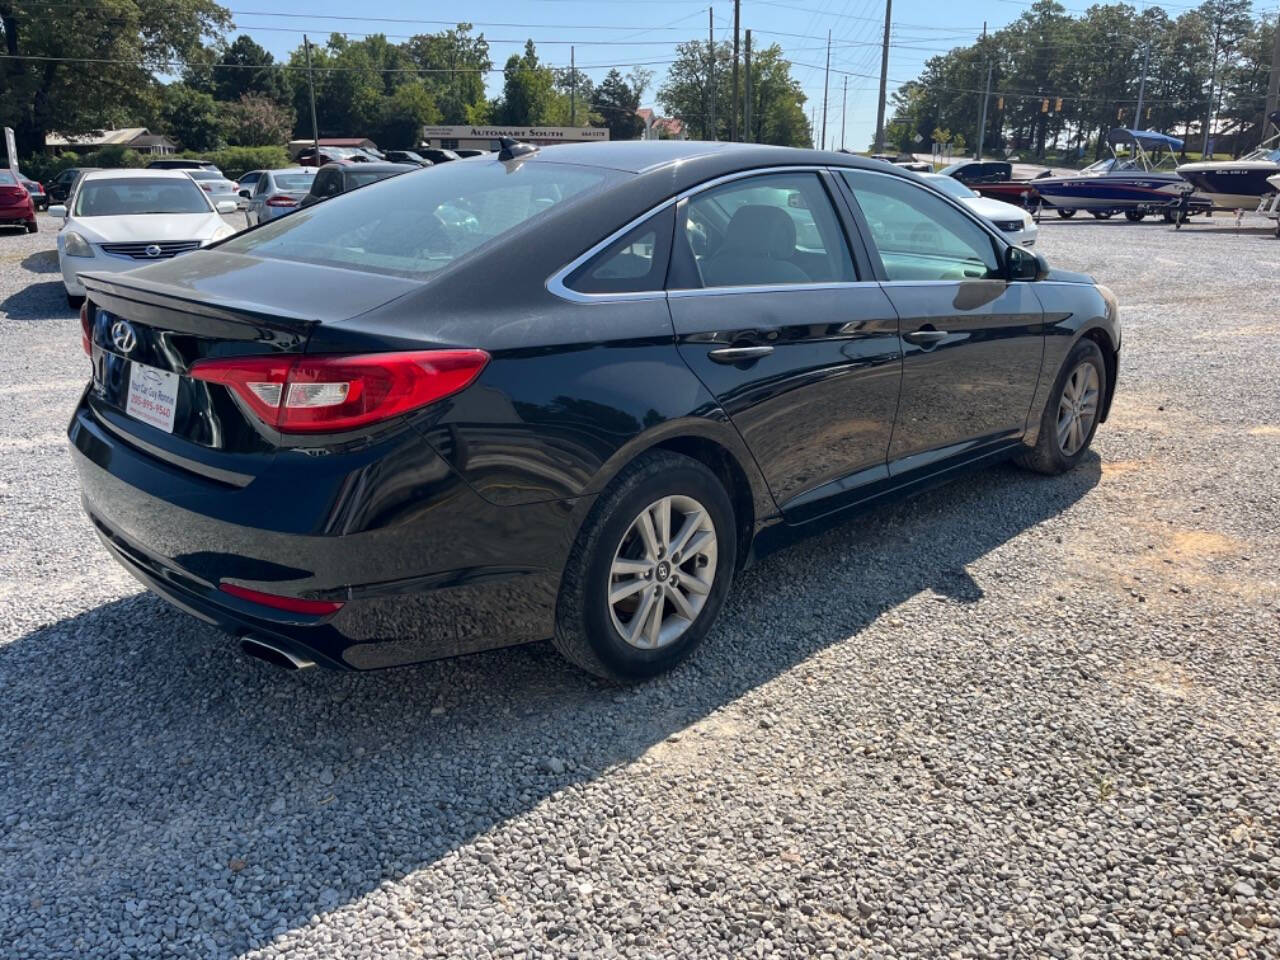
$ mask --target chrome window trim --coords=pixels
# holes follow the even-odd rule
[[[879,285],[878,281],[838,281],[783,284],[784,283],[675,289],[666,291],[669,299],[681,299],[702,296],[713,296],[743,294],[755,294],[789,292],[809,292],[858,288],[875,285]]]
[[[671,296],[712,295],[725,292],[747,292],[827,288],[832,284],[786,284],[740,287],[698,288],[610,293],[582,293],[568,288],[565,279],[586,262],[635,227],[669,207],[695,195],[729,182],[759,175],[800,172],[817,174],[825,170],[856,169],[839,167],[833,168],[826,164],[792,164],[754,168],[738,171],[705,181],[661,202],[612,233],[550,276],[545,283],[546,290],[559,298],[573,303],[603,303],[663,299]],[[860,285],[863,281],[838,284],[844,286]]]

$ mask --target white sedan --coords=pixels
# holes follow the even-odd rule
[[[960,181],[948,175],[940,174],[922,174],[924,178],[933,186],[964,203],[975,213],[992,223],[1010,242],[1027,247],[1034,246],[1038,235],[1038,227],[1031,215],[1021,207],[998,200],[980,196]]]
[[[236,210],[235,200],[213,201],[184,170],[142,169],[95,170],[84,175],[66,204],[51,206],[49,214],[64,220],[57,237],[58,258],[69,305],[77,308],[86,295],[79,274],[89,272],[121,272],[194,250],[236,233],[220,216]]]

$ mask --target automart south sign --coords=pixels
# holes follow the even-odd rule
[[[424,126],[423,139],[427,141],[438,139],[461,140],[495,140],[504,137],[525,141],[556,142],[606,141],[610,138],[608,128],[578,127],[497,126],[455,125],[451,126]]]

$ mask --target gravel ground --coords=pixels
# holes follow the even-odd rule
[[[0,236],[0,469],[0,598],[0,939],[5,957],[873,957],[1280,957],[1280,532],[1279,244],[1258,219],[1236,232],[1225,218],[1186,228],[1077,220],[1043,224],[1040,247],[1055,264],[1092,272],[1119,294],[1125,328],[1121,391],[1089,461],[1055,480],[993,468],[880,515],[841,526],[770,559],[739,579],[721,622],[692,663],[659,681],[620,691],[574,672],[543,645],[369,675],[279,672],[242,655],[227,638],[142,592],[101,551],[81,514],[62,429],[86,373],[77,323],[63,303],[47,220],[38,236]]]

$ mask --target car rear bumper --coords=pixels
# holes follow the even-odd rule
[[[244,488],[218,483],[160,460],[113,433],[83,401],[70,424],[69,437],[87,514],[111,555],[143,584],[183,610],[238,637],[258,637],[297,656],[339,669],[371,669],[445,657],[542,638],[551,634],[560,573],[571,542],[572,505],[554,502],[497,508],[478,496],[431,452],[439,467],[434,485],[415,472],[423,499],[393,522],[345,522],[352,530],[339,535],[281,528],[296,521],[274,522],[291,507],[270,508],[298,478],[261,476]],[[223,581],[274,595],[342,602],[341,609],[326,616],[285,612],[220,591]],[[319,498],[296,494],[294,500],[328,501],[327,476],[317,467],[315,483],[327,491]],[[316,518],[315,529],[331,527],[332,516]]]

